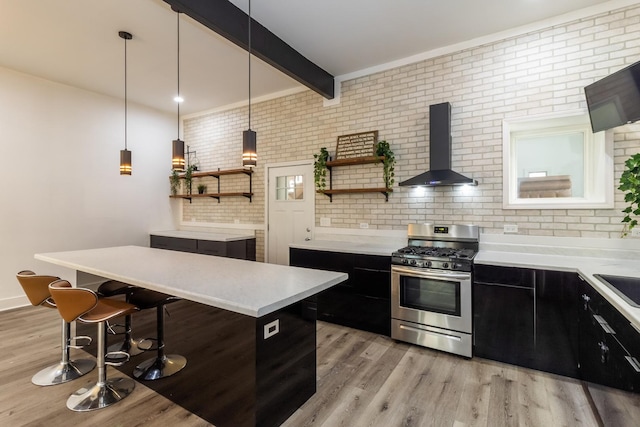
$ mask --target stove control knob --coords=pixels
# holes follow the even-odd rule
[[[408,264],[409,261],[406,259],[402,259],[402,263],[404,264]]]
[[[452,267],[453,270],[458,270],[462,268],[462,265],[457,263],[454,263]]]
[[[445,263],[442,264],[442,268],[444,269],[448,269],[449,268],[449,264],[445,262]]]
[[[411,260],[410,263],[412,265],[416,265],[416,260]]]
[[[425,261],[424,266],[425,267],[430,268],[432,266],[432,262],[430,261]]]

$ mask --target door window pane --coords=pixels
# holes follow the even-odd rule
[[[281,201],[304,200],[304,179],[303,175],[293,175],[289,176],[280,176],[276,178],[276,200]]]

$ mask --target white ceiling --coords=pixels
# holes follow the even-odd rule
[[[353,75],[366,69],[445,47],[511,30],[517,27],[533,28],[534,23],[560,21],[636,3],[630,0],[295,0],[252,0],[251,13],[254,18],[309,59],[335,76]],[[124,94],[124,41],[118,37],[118,31],[124,30],[133,34],[133,40],[127,42],[129,100],[163,111],[176,112],[176,106],[172,99],[177,91],[176,15],[163,0],[0,0],[0,65],[57,82],[121,98]],[[180,15],[181,58],[180,85],[184,101],[180,113],[188,114],[243,102],[247,100],[248,56],[246,52],[186,16]],[[252,99],[302,87],[299,83],[254,58],[252,62]],[[246,12],[248,0],[230,0]]]

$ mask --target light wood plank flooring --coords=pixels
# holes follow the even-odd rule
[[[373,334],[318,321],[318,389],[316,394],[282,426],[289,427],[318,426],[455,426],[545,426],[640,426],[640,397],[599,386],[588,395],[580,381],[475,358],[471,360],[401,343]],[[209,424],[139,383],[131,396],[110,408],[87,413],[74,413],[65,407],[66,398],[77,389],[95,381],[95,371],[71,383],[50,387],[37,387],[29,379],[38,370],[56,362],[60,352],[59,317],[54,310],[26,307],[0,313],[0,426],[205,426]],[[608,408],[601,420],[593,411],[593,400]],[[73,357],[88,357],[83,351],[73,350]],[[109,367],[108,376],[121,375]]]

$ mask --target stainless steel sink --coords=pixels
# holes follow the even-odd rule
[[[640,278],[619,276],[593,274],[596,278],[606,285],[628,303],[635,307],[640,307]]]

